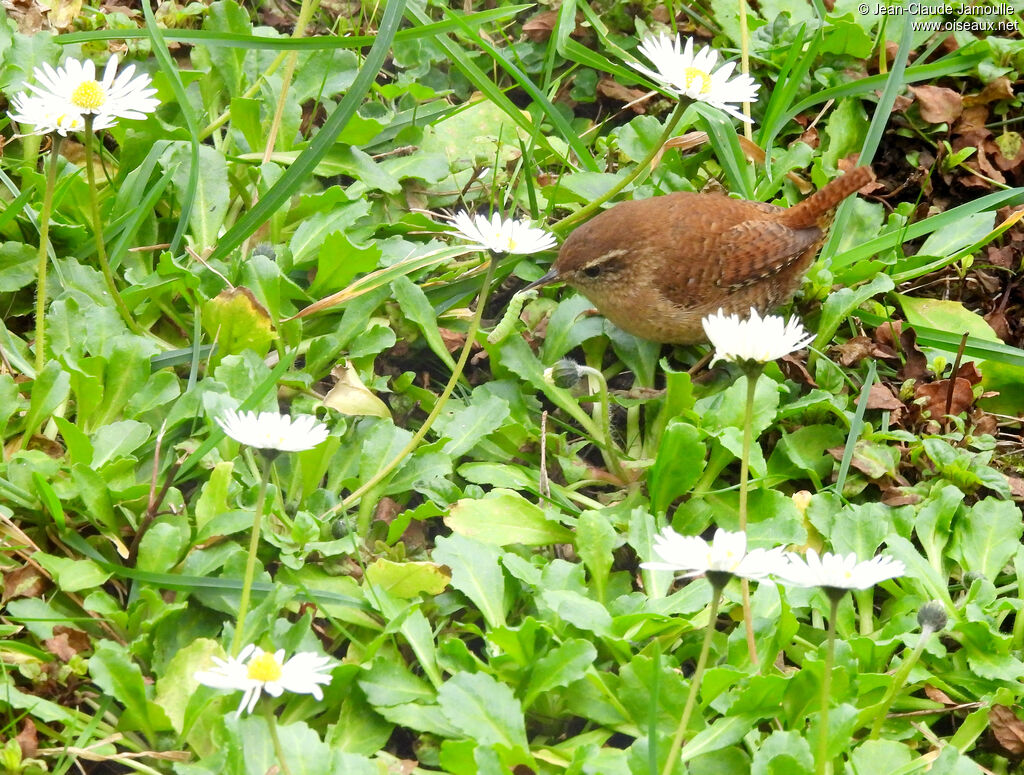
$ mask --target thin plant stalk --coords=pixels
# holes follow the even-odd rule
[[[740,41],[741,45],[741,73],[749,76],[749,31],[747,14],[748,10],[746,0],[739,0]],[[743,124],[744,136],[748,141],[752,141],[751,102],[743,101],[742,106],[742,111],[747,120]]]
[[[277,729],[276,718],[272,709],[269,704],[264,703],[263,709],[272,743],[281,771],[285,775],[292,775],[287,763],[284,749],[281,743]]]
[[[54,131],[47,171],[43,202],[39,218],[39,246],[37,258],[37,283],[35,329],[35,366],[37,374],[45,367],[45,316],[47,300],[46,284],[48,265],[49,229],[52,212],[60,145],[62,138]]]
[[[878,739],[884,722],[897,693],[905,686],[911,670],[919,659],[929,639],[935,630],[929,627],[923,627],[918,641],[910,655],[905,659],[889,683],[885,696],[875,707],[877,714],[874,719],[868,739]]]
[[[255,573],[255,567],[260,537],[263,512],[267,487],[269,482],[272,463],[274,455],[264,450],[260,485],[258,493],[250,539],[237,620],[231,648],[231,656],[237,656],[244,644],[244,626],[250,603],[251,591]]]
[[[409,455],[417,448],[443,410],[462,375],[480,326],[484,308],[486,304],[495,272],[496,257],[491,255],[480,291],[478,295],[476,309],[468,329],[465,342],[459,358],[448,382],[422,425],[402,450],[374,475],[346,497],[334,510],[342,510],[350,507],[381,482]],[[362,536],[369,527],[368,517],[361,513],[358,528]]]
[[[825,590],[830,600],[830,611],[826,639],[826,652],[824,670],[821,685],[819,725],[819,733],[816,760],[816,775],[826,775],[831,769],[828,765],[828,740],[829,708],[831,693],[832,674],[834,663],[836,622],[839,602],[842,596],[842,590]]]
[[[739,530],[746,535],[748,516],[749,462],[753,439],[753,411],[756,394],[756,385],[762,369],[761,363],[746,368],[747,390],[744,419],[739,490]],[[750,599],[749,581],[744,578],[741,582],[743,615],[746,641],[751,662],[756,665],[758,661],[753,626]]]
[[[614,443],[612,437],[610,419],[610,409],[607,382],[601,371],[588,366],[580,366],[580,372],[597,383],[598,389],[600,419],[594,418],[601,430],[604,445],[606,452],[605,456],[614,472],[619,479],[624,481],[624,472],[619,457],[617,448]]]
[[[89,194],[92,225],[98,260],[108,291],[123,321],[133,333],[142,336],[146,333],[134,319],[119,291],[109,263],[105,248],[94,165],[93,143],[95,138],[93,127],[93,114],[85,114],[85,163]]]
[[[713,581],[708,577],[712,584],[712,597],[709,612],[709,618],[701,650],[694,673],[691,677],[686,703],[676,731],[671,744],[662,775],[672,775],[676,763],[680,755],[689,721],[695,706],[698,691],[707,662],[724,584]]]
[[[680,102],[676,106],[669,118],[661,135],[644,158],[636,164],[630,172],[608,190],[575,212],[558,221],[551,227],[551,231],[557,234],[565,233],[571,226],[585,219],[627,187],[649,173],[649,169],[656,158],[662,153],[664,145],[672,136],[685,111],[686,107]]]

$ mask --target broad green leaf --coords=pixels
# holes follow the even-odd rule
[[[67,592],[76,592],[97,587],[106,582],[112,574],[108,571],[103,570],[91,560],[85,559],[78,560],[55,556],[41,552],[37,552],[32,555],[34,560],[47,570],[62,591]]]
[[[438,696],[430,684],[409,670],[404,664],[388,659],[377,658],[368,669],[363,671],[356,681],[373,706],[386,707],[415,702],[420,703],[433,703]]]
[[[439,594],[447,587],[450,577],[440,566],[429,562],[394,562],[385,558],[379,558],[366,568],[366,577],[368,581],[385,589],[389,594],[401,598],[415,598],[422,594],[433,595]]]
[[[581,514],[577,522],[575,541],[577,553],[590,573],[599,600],[604,600],[609,575],[614,561],[613,551],[624,543],[624,538],[617,533],[606,515],[599,511],[586,511]]]
[[[147,699],[144,680],[140,668],[133,662],[127,649],[110,640],[99,640],[96,645],[94,652],[88,661],[90,675],[100,689],[116,699],[125,708],[119,719],[119,726],[125,730],[134,729],[143,731],[151,740],[155,740],[156,731],[171,729],[170,722],[159,706]]]
[[[272,322],[266,310],[249,289],[241,287],[223,291],[203,305],[202,324],[211,341],[216,341],[217,348],[210,358],[210,369],[215,368],[224,357],[251,349],[262,358],[266,355],[276,336]]]
[[[24,243],[8,241],[0,245],[0,293],[16,291],[32,282],[36,278],[37,249]]]
[[[202,144],[199,148],[199,162],[201,167],[190,216],[190,227],[197,252],[202,254],[205,249],[215,246],[225,219],[230,201],[227,164],[223,154],[213,146]],[[192,150],[189,141],[173,142],[163,160],[164,168],[170,173],[175,189],[179,192],[187,192],[189,172],[192,166]]]
[[[550,650],[536,661],[530,674],[530,680],[524,695],[524,702],[528,707],[540,695],[558,687],[564,687],[583,677],[585,673],[594,663],[597,658],[597,651],[590,642],[580,639],[571,639]]]
[[[438,702],[446,719],[466,736],[483,745],[500,745],[512,751],[527,755],[529,750],[527,741],[522,707],[508,686],[483,673],[471,673],[461,672],[456,674],[441,687],[438,693]]]
[[[463,406],[449,401],[449,408],[440,415],[434,427],[438,435],[448,440],[443,449],[444,453],[457,458],[469,452],[486,437],[501,426],[508,419],[510,412],[508,402],[498,396],[475,394],[468,405]]]
[[[437,538],[432,559],[448,566],[452,573],[451,584],[470,599],[477,607],[490,627],[496,627],[505,625],[505,581],[500,562],[500,553],[496,548],[456,533],[450,536]]]
[[[955,524],[952,555],[965,571],[976,571],[993,583],[1014,554],[1024,531],[1021,521],[1019,508],[1012,502],[988,496],[964,510],[963,515]]]
[[[490,545],[503,546],[512,544],[541,545],[571,542],[573,533],[560,524],[548,519],[540,508],[513,491],[498,488],[479,499],[462,499],[452,506],[443,522],[456,533]]]
[[[649,472],[649,490],[652,509],[657,513],[664,513],[672,502],[681,495],[686,494],[700,478],[705,466],[706,447],[697,428],[681,419],[672,419],[661,438],[654,464]]]
[[[67,398],[70,386],[70,377],[61,367],[60,363],[52,360],[47,362],[43,369],[37,374],[33,383],[28,412],[25,419],[24,430],[26,438],[31,437],[50,416],[55,409]]]

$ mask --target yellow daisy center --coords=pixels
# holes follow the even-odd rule
[[[710,92],[712,83],[710,75],[705,71],[692,67],[687,67],[684,71],[684,81],[687,89],[695,89],[701,94],[706,94]]]
[[[247,665],[247,674],[250,679],[265,682],[273,682],[280,679],[282,672],[281,666],[276,659],[274,653],[263,653],[249,661]]]
[[[74,90],[71,95],[71,101],[75,106],[84,110],[95,110],[101,107],[106,100],[106,93],[100,84],[94,80],[87,80],[79,84]]]

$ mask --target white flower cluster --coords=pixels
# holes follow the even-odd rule
[[[113,55],[107,62],[101,79],[97,81],[95,66],[91,59],[83,62],[69,57],[63,65],[55,69],[48,64],[35,68],[33,74],[36,82],[27,84],[28,91],[20,93],[13,98],[10,118],[20,124],[32,125],[34,129],[28,134],[44,134],[56,131],[64,137],[68,131],[79,131],[85,128],[85,116],[92,115],[94,129],[108,128],[115,125],[119,119],[142,119],[159,105],[149,76],[145,74],[135,75],[135,65],[130,65],[118,73],[118,59]]]
[[[820,555],[813,549],[808,549],[805,557],[782,548],[748,550],[746,533],[717,529],[711,544],[698,536],[683,536],[667,526],[655,539],[654,551],[662,560],[641,563],[644,568],[680,572],[689,577],[705,574],[726,574],[757,581],[770,578],[799,587],[819,587],[829,590],[866,589],[882,581],[903,575],[906,569],[903,563],[884,554],[862,562],[852,553],[845,556],[828,552]]]

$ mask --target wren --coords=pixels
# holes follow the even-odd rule
[[[701,319],[720,310],[745,316],[751,306],[763,313],[790,300],[819,250],[838,203],[874,179],[873,169],[864,165],[848,171],[799,204],[789,208],[713,194],[683,192],[619,203],[573,231],[563,245],[551,270],[527,289],[561,280],[581,292],[614,324],[637,337],[657,342],[691,344],[705,340]]]

